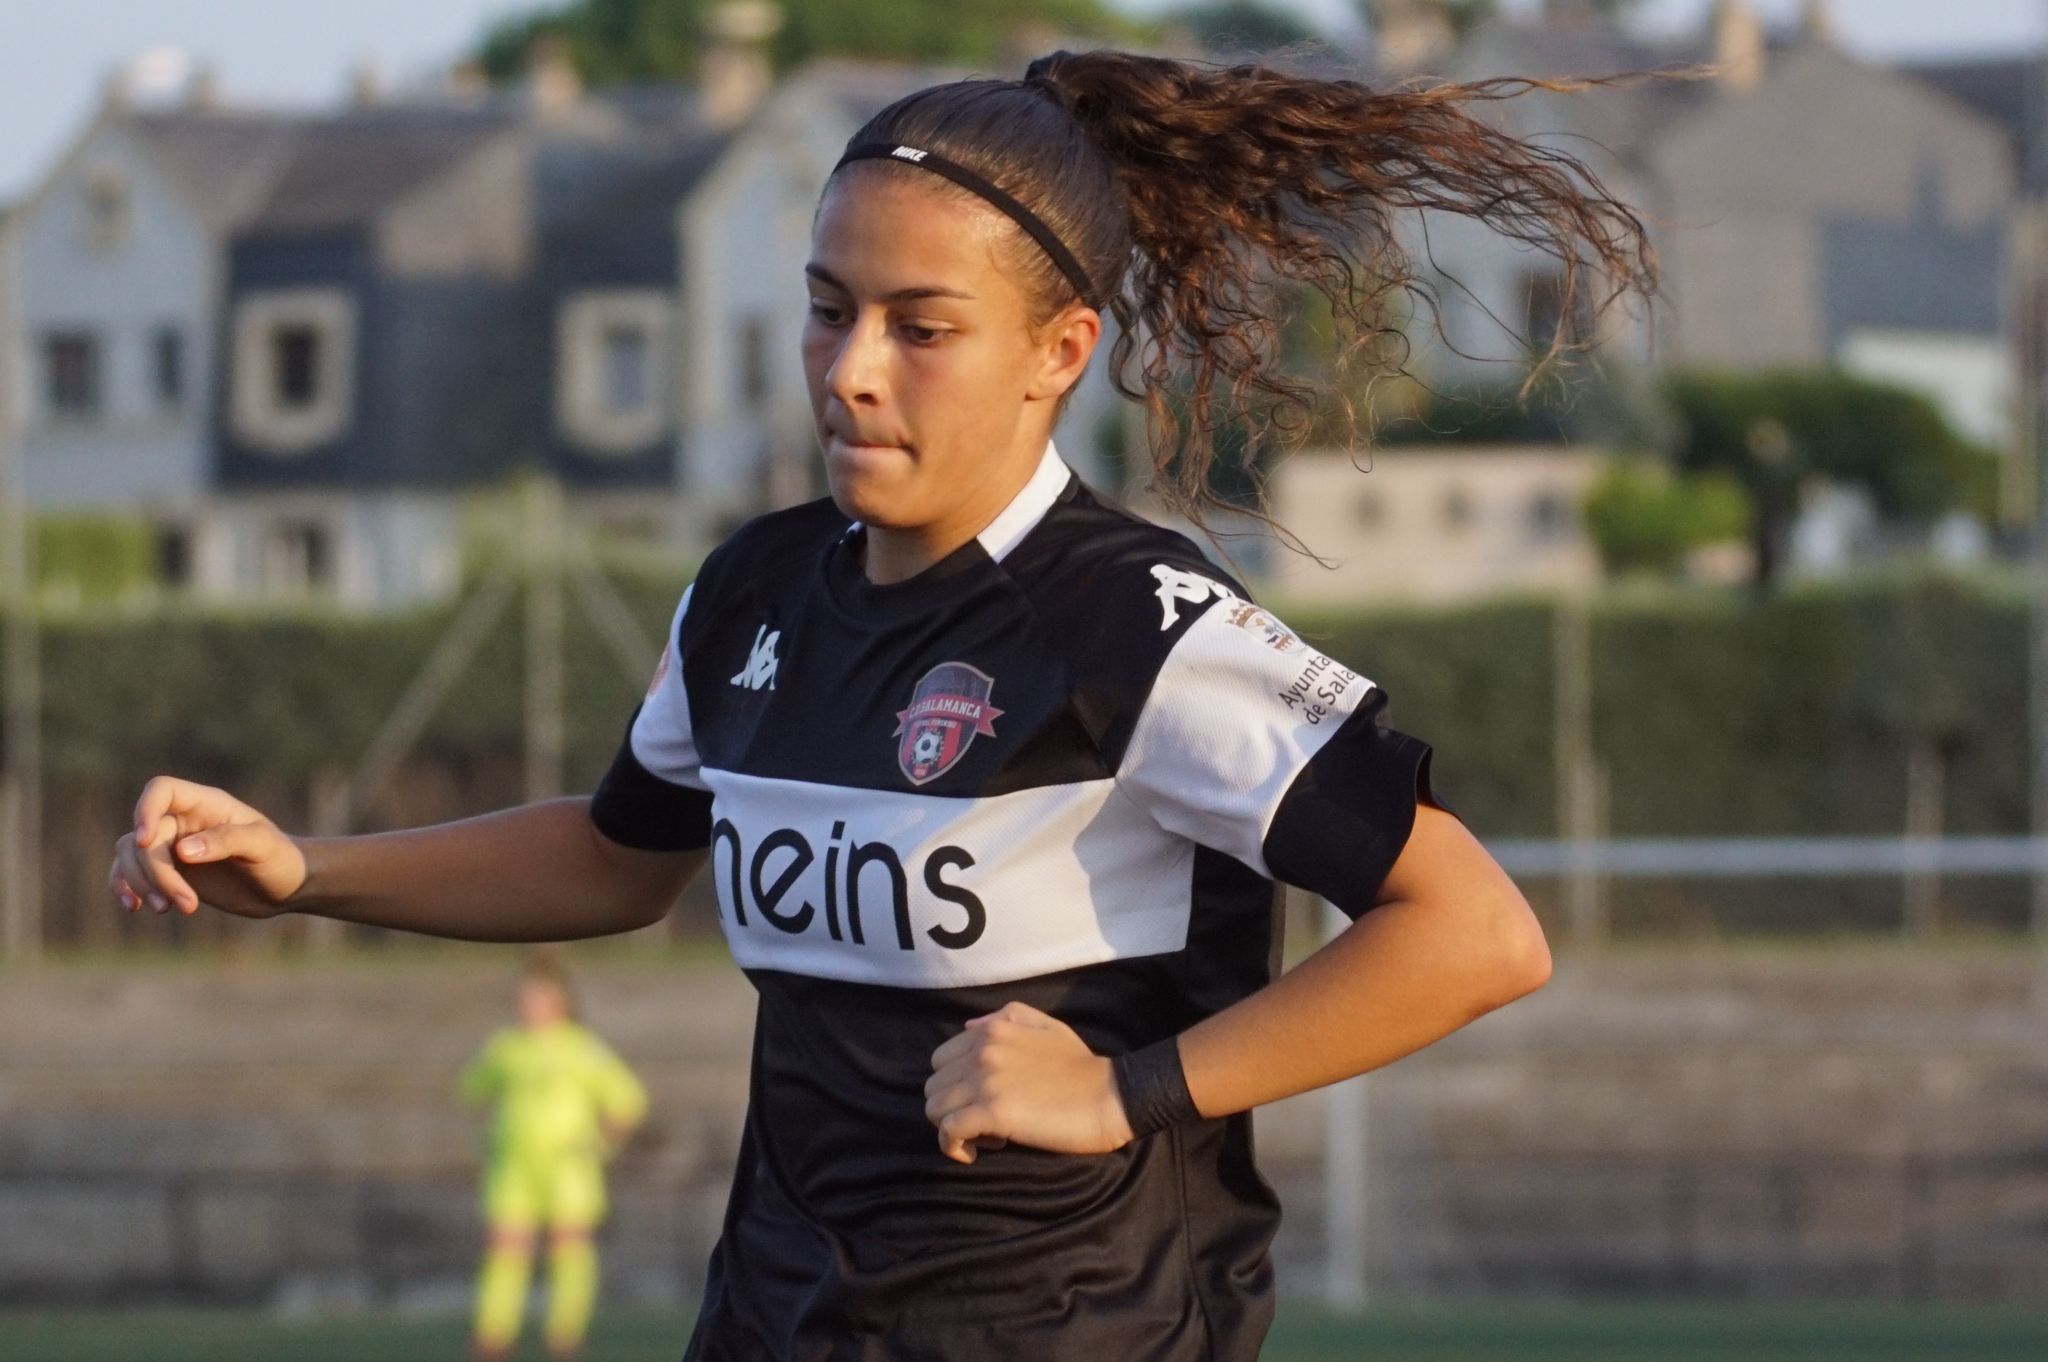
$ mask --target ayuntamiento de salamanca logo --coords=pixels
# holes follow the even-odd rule
[[[965,662],[950,661],[931,668],[916,684],[909,707],[898,712],[898,762],[904,774],[914,784],[921,785],[941,775],[961,758],[977,735],[996,736],[991,723],[1004,712],[988,703],[994,678]]]

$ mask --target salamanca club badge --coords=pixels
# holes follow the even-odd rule
[[[948,661],[932,668],[916,683],[909,707],[898,712],[898,760],[900,769],[913,784],[922,785],[938,777],[960,760],[977,735],[996,736],[992,723],[1004,712],[988,703],[994,677],[962,661]]]

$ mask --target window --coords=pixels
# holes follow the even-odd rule
[[[157,404],[164,409],[175,409],[183,403],[185,384],[183,334],[176,325],[162,325],[153,332],[151,342],[153,387]]]
[[[1454,485],[1445,492],[1442,504],[1442,514],[1445,525],[1452,529],[1468,528],[1476,518],[1476,507],[1470,492],[1462,485]]]
[[[1537,493],[1530,502],[1529,514],[1531,527],[1537,537],[1546,539],[1558,537],[1564,532],[1570,522],[1570,512],[1563,493],[1555,489],[1545,489]]]
[[[273,399],[279,410],[302,411],[314,406],[319,394],[319,333],[312,325],[294,322],[277,326],[272,332],[273,363],[272,368],[276,386]]]
[[[45,341],[46,394],[49,411],[54,415],[70,418],[93,418],[101,412],[101,370],[98,340],[88,332],[59,332],[50,334]]]
[[[166,524],[157,526],[155,553],[158,580],[167,586],[178,588],[189,586],[192,580],[192,547],[190,530],[183,525]]]
[[[307,287],[252,292],[240,301],[234,316],[233,346],[228,377],[230,429],[244,446],[263,453],[286,456],[303,454],[343,438],[353,418],[354,357],[357,319],[354,298],[340,287]]]
[[[603,336],[603,379],[606,404],[611,411],[621,414],[635,414],[647,405],[651,398],[649,375],[650,346],[645,328],[627,323],[613,323],[605,328]]]
[[[1526,275],[1526,336],[1534,354],[1540,355],[1548,351],[1562,324],[1567,327],[1564,345],[1583,345],[1591,339],[1593,332],[1590,290],[1595,285],[1592,271],[1581,268],[1574,281],[1571,317],[1567,324],[1563,315],[1564,276],[1561,270]]]
[[[768,366],[768,327],[765,319],[754,315],[742,319],[739,325],[737,349],[741,400],[748,412],[754,415],[762,412],[767,403],[770,384]]]
[[[268,547],[267,575],[272,589],[292,593],[326,588],[332,585],[332,559],[331,540],[326,525],[314,520],[284,520],[274,527]]]
[[[659,289],[591,289],[570,294],[562,300],[556,319],[555,423],[560,437],[580,454],[599,457],[628,457],[644,454],[672,433],[670,376],[673,299]]]

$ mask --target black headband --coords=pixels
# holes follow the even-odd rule
[[[973,170],[930,151],[895,143],[875,141],[849,145],[833,171],[853,160],[884,159],[916,165],[936,173],[977,194],[1010,217],[1040,245],[1089,307],[1099,306],[1094,287],[1082,265],[1059,237],[1022,203]]]

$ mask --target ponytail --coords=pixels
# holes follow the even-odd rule
[[[1282,368],[1278,344],[1294,298],[1305,286],[1329,304],[1342,369],[1363,357],[1393,374],[1405,374],[1405,341],[1391,302],[1402,292],[1422,297],[1443,333],[1437,302],[1396,239],[1397,214],[1425,208],[1469,217],[1560,262],[1562,315],[1571,316],[1588,270],[1605,284],[1595,320],[1627,295],[1654,298],[1658,269],[1642,221],[1573,156],[1496,131],[1463,107],[1536,88],[1565,92],[1643,79],[1635,74],[1588,80],[1495,79],[1375,92],[1357,81],[1308,78],[1257,65],[1225,66],[1107,51],[1057,52],[1033,61],[1021,81],[969,80],[924,89],[882,110],[852,140],[915,144],[970,167],[1048,224],[1096,283],[1120,329],[1108,362],[1114,388],[1145,407],[1155,493],[1199,526],[1206,508],[1234,509],[1213,490],[1217,432],[1239,421],[1249,426],[1245,473],[1271,435],[1297,434],[1317,411],[1323,387]],[[1072,283],[1050,256],[1018,232],[1015,259],[1040,322],[1079,301]],[[1542,361],[1587,346],[1559,327]],[[1339,392],[1345,432],[1356,438],[1356,414]]]

